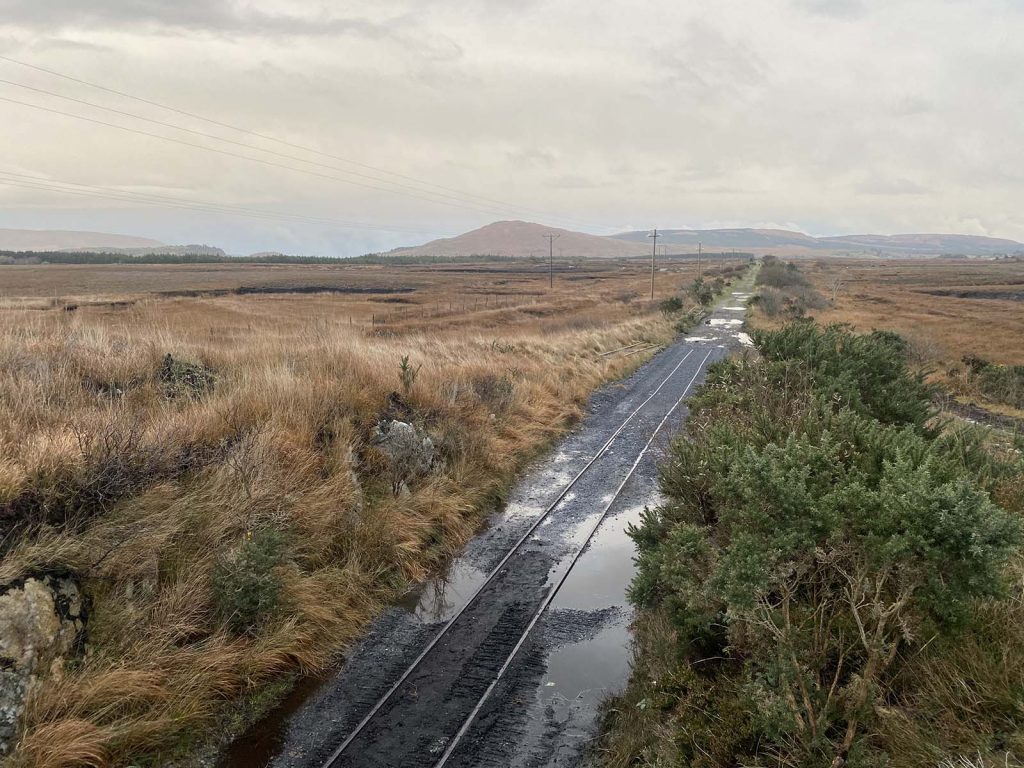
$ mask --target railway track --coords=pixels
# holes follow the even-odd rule
[[[445,766],[450,761],[499,682],[504,677],[658,435],[698,378],[715,350],[691,347],[679,358],[653,390],[619,420],[611,434],[596,448],[578,471],[566,482],[457,610],[430,639],[381,696],[361,705],[364,714],[336,748],[317,765],[327,768],[363,766]],[[548,525],[577,489],[588,484],[596,488],[609,481],[613,484],[599,499],[601,513],[589,520],[574,542],[572,551],[559,558],[541,554],[531,547],[539,529]]]

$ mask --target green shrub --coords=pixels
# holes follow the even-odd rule
[[[282,563],[284,551],[284,541],[280,532],[270,529],[254,532],[248,532],[240,545],[218,562],[213,575],[214,594],[218,611],[222,618],[237,632],[246,633],[254,631],[274,615],[279,606],[282,584],[279,569]]]
[[[996,402],[1018,408],[1024,408],[1024,366],[1018,365],[1014,366],[997,364],[974,356],[967,356],[962,359],[967,366],[970,380],[982,394]]]
[[[796,286],[804,286],[808,285],[806,278],[795,264],[780,261],[770,257],[766,257],[763,261],[755,282],[758,285],[768,286],[776,288],[786,288]]]
[[[687,312],[679,316],[676,320],[674,326],[674,330],[678,333],[682,334],[690,332],[694,326],[702,320],[706,314],[706,310],[699,306],[692,308]]]
[[[399,377],[402,388],[404,394],[408,395],[415,382],[422,365],[413,366],[410,362],[408,355],[404,355],[400,360],[399,369]]]
[[[907,367],[907,345],[900,336],[890,332],[876,331],[866,335],[855,335],[847,326],[832,325],[822,328],[809,319],[790,323],[778,331],[756,331],[754,335],[757,346],[766,359],[800,361],[812,371],[815,388],[821,395],[888,424],[912,425],[922,431],[935,412],[931,402],[934,390],[924,382],[924,373],[911,373]]]
[[[783,311],[785,304],[785,298],[780,290],[772,287],[762,287],[752,299],[752,303],[758,305],[770,317],[776,317]]]
[[[997,488],[997,498],[1016,499],[1016,484],[982,455],[974,433],[953,432],[939,438],[923,425],[930,411],[930,390],[907,371],[903,341],[891,334],[853,335],[843,327],[820,328],[798,321],[777,332],[757,335],[762,358],[730,360],[713,365],[691,406],[687,440],[677,440],[660,472],[666,502],[629,529],[639,556],[629,598],[648,615],[664,615],[675,637],[680,689],[660,693],[674,739],[657,754],[667,764],[714,766],[766,763],[797,766],[881,766],[888,759],[878,738],[880,712],[906,693],[902,667],[927,649],[953,646],[978,620],[977,604],[998,601],[1007,587],[1007,564],[1022,538],[1020,519],[996,505],[982,486]],[[634,679],[629,695],[650,701],[655,685]],[[716,745],[714,750],[693,751],[693,745]],[[726,719],[731,739],[718,732]]]
[[[700,305],[706,307],[713,303],[715,295],[712,286],[698,276],[687,289],[688,294]]]
[[[773,317],[783,314],[791,318],[802,318],[808,310],[824,308],[827,304],[825,299],[807,280],[795,264],[783,262],[770,257],[765,257],[755,283],[760,288],[754,302],[760,305],[768,316]]]
[[[661,312],[667,316],[683,311],[684,305],[681,299],[676,296],[672,296],[661,301],[659,305]]]

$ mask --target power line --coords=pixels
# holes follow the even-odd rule
[[[94,185],[48,179],[0,170],[0,184],[80,196],[104,198],[127,202],[134,202],[161,207],[168,207],[210,213],[226,214],[266,220],[276,220],[312,224],[325,224],[345,228],[362,229],[421,235],[438,235],[440,232],[397,227],[390,227],[367,223],[298,214],[280,213],[204,201],[187,200],[148,193],[142,193]]]
[[[333,154],[280,139],[245,128],[226,123],[142,97],[95,83],[63,73],[6,56],[0,55],[0,59],[90,87],[208,123],[253,136],[257,138],[333,159],[353,165],[400,178],[427,186],[458,194],[464,197],[480,199],[510,208],[516,208],[525,212],[542,215],[543,213],[529,208],[474,194],[460,192],[459,190],[429,182]],[[589,226],[581,221],[577,225]]]
[[[332,159],[365,169],[384,174],[455,194],[465,200],[480,200],[529,214],[547,217],[543,212],[476,194],[463,192],[456,189],[423,180],[291,142],[181,109],[54,70],[29,63],[7,56],[0,55],[1,60],[38,71],[92,88],[231,130],[252,136],[256,138]],[[29,89],[147,121],[272,154],[279,153],[186,128],[139,116],[10,81],[0,81],[15,86]],[[612,231],[616,229],[602,224],[598,227],[560,215],[559,220],[587,228],[600,228]],[[344,173],[351,173],[384,183],[398,184],[389,180],[376,178],[343,169],[333,168]],[[313,161],[282,155],[306,163],[322,165]],[[433,194],[427,190],[416,190]]]
[[[553,242],[560,237],[560,233],[549,233],[542,236],[549,240],[549,290],[553,288]]]
[[[28,85],[0,78],[0,84],[5,84],[90,107],[133,119],[138,120],[209,139],[295,161],[386,184],[393,184],[400,188],[431,195],[435,195],[462,203],[467,201],[452,196],[432,192],[407,185],[352,171],[288,154],[221,137],[216,135],[140,115]],[[398,191],[387,189],[393,192]]]
[[[655,291],[655,265],[657,242],[658,237],[662,237],[655,228],[652,233],[647,236],[652,239],[651,275],[651,300],[654,301]]]
[[[117,201],[139,203],[164,208],[174,208],[205,213],[224,214],[269,221],[282,221],[309,224],[329,224],[347,229],[366,229],[378,231],[388,231],[409,234],[439,234],[419,231],[395,229],[323,219],[308,219],[293,215],[267,214],[242,210],[227,210],[186,203],[177,203],[128,197],[51,185],[14,181],[0,177],[0,185],[24,188],[90,198],[103,198]]]
[[[183,140],[89,117],[75,113],[0,96],[0,101],[11,103],[83,121],[177,144],[265,165],[330,180],[394,194],[403,194],[436,204],[452,206],[493,215],[506,215],[502,212],[444,201],[352,180],[268,160]],[[264,151],[254,147],[247,147],[259,151]]]

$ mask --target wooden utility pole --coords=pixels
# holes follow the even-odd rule
[[[656,228],[654,228],[653,233],[647,236],[652,238],[652,249],[651,272],[651,300],[654,301],[655,291],[655,265],[657,242],[658,237],[660,237]]]
[[[700,241],[698,244],[698,279],[702,279],[702,244]]]
[[[549,233],[542,236],[549,239],[549,289],[553,289],[553,244],[554,240],[559,238],[561,234],[553,233]]]

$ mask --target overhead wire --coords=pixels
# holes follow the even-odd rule
[[[28,85],[0,78],[0,83],[28,90],[48,96],[72,102],[126,117],[240,147],[265,153],[273,156],[295,161],[386,184],[395,184],[398,188],[435,195],[461,203],[468,202],[454,196],[431,192],[407,185],[394,182],[296,156],[263,148],[221,137],[216,135],[136,114]]]
[[[507,202],[473,193],[466,193],[459,190],[334,154],[281,139],[185,110],[57,71],[7,56],[0,55],[0,60],[15,64],[122,97],[235,131],[250,135],[257,138],[333,159],[370,170],[449,192],[453,192],[464,197],[474,198],[535,214],[546,215],[539,211]],[[589,226],[584,222],[574,222],[578,225]]]
[[[256,219],[289,221],[298,223],[321,224],[348,228],[421,235],[439,235],[443,232],[389,226],[309,215],[277,212],[198,200],[189,200],[151,193],[143,193],[89,184],[63,181],[0,170],[0,184],[82,196],[99,197],[128,202],[135,202],[162,207],[166,206],[204,212],[237,215]]]
[[[258,138],[369,170],[456,195],[435,192],[329,165],[241,142],[189,128],[119,110],[10,80],[0,80],[4,83],[147,122],[272,155],[353,175],[380,183],[391,184],[411,192],[431,194],[462,203],[480,200],[514,210],[551,219],[548,215],[536,210],[430,182],[277,138],[126,92],[0,54],[1,60],[38,71],[89,87]],[[615,229],[602,225],[598,227],[559,215],[558,220],[586,228]],[[478,212],[506,216],[507,212],[481,208],[473,208]],[[385,188],[381,190],[401,194],[396,190]]]
[[[316,177],[380,191],[395,192],[394,190],[315,171],[296,167],[262,158],[237,153],[231,151],[192,142],[106,121],[67,111],[1,96],[0,101],[28,107],[38,110],[132,133],[210,152]],[[500,212],[442,201],[409,193],[403,193],[433,203],[455,206],[469,210],[491,214],[504,215]]]

